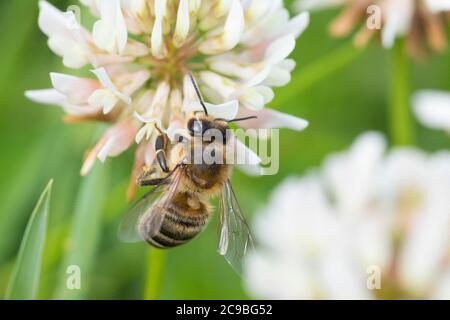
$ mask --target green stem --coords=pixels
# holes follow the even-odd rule
[[[278,106],[291,100],[320,81],[336,72],[357,58],[365,49],[355,47],[353,43],[349,43],[334,51],[325,55],[307,66],[298,70],[292,75],[292,79],[289,85],[279,90],[277,94],[278,98],[277,100]]]
[[[163,274],[166,257],[166,252],[159,249],[151,248],[148,253],[147,260],[148,269],[144,292],[144,300],[156,300],[160,298],[160,295],[162,286]]]
[[[411,113],[409,106],[409,76],[408,59],[406,49],[406,40],[398,40],[395,45],[393,52],[392,79],[391,86],[389,116],[391,138],[394,145],[412,145],[414,142],[414,131]]]

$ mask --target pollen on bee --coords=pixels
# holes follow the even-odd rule
[[[201,209],[200,208],[201,206],[199,200],[197,199],[191,198],[193,197],[189,197],[187,201],[187,202],[189,206],[190,207],[195,210]]]

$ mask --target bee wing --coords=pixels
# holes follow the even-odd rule
[[[220,201],[220,236],[218,252],[225,258],[238,274],[242,274],[242,271],[245,254],[254,247],[253,240],[249,227],[243,214],[229,180],[228,180],[222,191]]]
[[[146,224],[151,226],[150,234],[154,234],[158,232],[164,220],[164,210],[152,211],[151,208],[156,204],[162,208],[163,208],[169,204],[176,193],[180,180],[184,171],[184,165],[178,165],[172,172],[172,173],[163,180],[156,186],[135,203],[127,213],[119,225],[118,234],[119,239],[124,242],[131,243],[142,241],[138,228],[140,222],[143,218],[152,220]]]
[[[161,195],[165,187],[163,183],[152,189],[133,205],[122,220],[119,226],[118,233],[118,237],[122,242],[131,243],[142,241],[142,240],[138,232],[138,223],[142,217],[148,212],[154,203]]]

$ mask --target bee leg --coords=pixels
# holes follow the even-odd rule
[[[169,166],[167,162],[166,153],[169,147],[170,141],[167,135],[155,125],[155,127],[159,134],[156,139],[154,149],[155,147],[156,155],[155,163],[149,168],[145,168],[138,178],[137,181],[138,186],[155,186],[161,184],[166,178],[170,172]]]
[[[148,186],[155,186],[161,184],[165,178],[163,177],[158,177],[158,170],[155,168],[152,169],[144,168],[144,171],[138,176],[137,181],[137,185],[141,187]]]
[[[154,167],[159,165],[154,165],[150,168],[144,166],[144,171],[138,176],[137,181],[137,185],[141,187],[148,186],[158,186],[162,184],[168,184],[170,183],[168,178],[175,172],[178,167],[184,165],[181,161],[172,171],[167,174],[161,171],[159,167]]]
[[[161,169],[164,173],[169,173],[169,167],[167,163],[166,155],[166,151],[168,148],[169,144],[169,140],[168,136],[161,131],[157,128],[157,129],[160,133],[160,134],[156,139],[155,143],[156,159]]]
[[[138,185],[141,187],[150,186],[157,186],[161,184],[164,180],[165,179],[149,179],[151,180],[146,180],[138,181]]]

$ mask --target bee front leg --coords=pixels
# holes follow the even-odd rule
[[[167,152],[169,144],[169,140],[168,136],[157,128],[160,133],[155,142],[156,159],[161,169],[164,173],[169,173],[170,171],[169,167],[167,163],[166,154],[166,150]]]
[[[161,130],[155,125],[156,130],[160,133],[156,139],[154,147],[156,152],[155,162],[149,167],[144,167],[142,172],[139,176],[137,180],[138,186],[152,186],[159,185],[165,178],[170,171],[167,161],[166,155],[169,147],[169,139],[167,135]]]
[[[155,186],[160,184],[164,179],[161,174],[161,170],[155,168],[155,163],[151,168],[145,167],[144,168],[143,172],[138,176],[137,181],[137,185],[141,187],[150,186]]]

